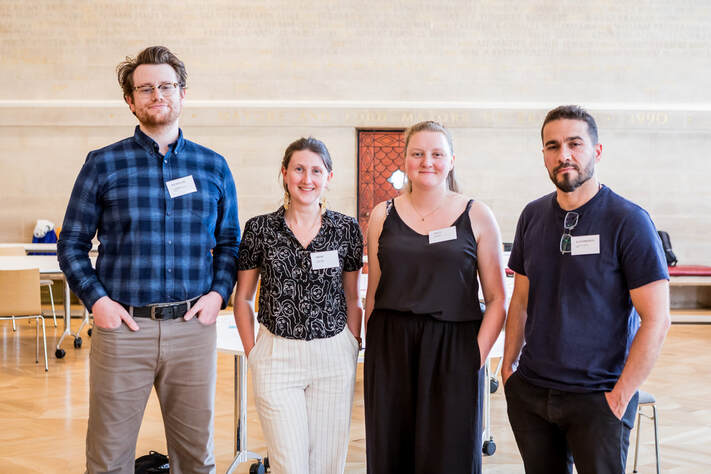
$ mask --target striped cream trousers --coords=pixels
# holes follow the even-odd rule
[[[347,327],[335,337],[307,341],[289,339],[275,336],[261,325],[256,343],[249,355],[248,362],[252,377],[256,406],[268,447],[271,472],[275,474],[334,474],[343,473],[345,467],[358,352],[358,343]]]

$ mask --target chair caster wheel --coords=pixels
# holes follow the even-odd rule
[[[88,336],[91,337],[92,335],[92,328],[89,328],[87,331]]]
[[[483,455],[487,456],[491,456],[495,453],[496,449],[496,445],[493,440],[484,441],[484,442],[482,446],[482,451]]]
[[[62,359],[65,355],[66,354],[64,350],[62,349],[56,349],[55,353],[55,357],[58,359]]]
[[[492,377],[491,379],[490,377],[490,393],[494,393],[498,390],[499,384],[499,383],[498,379]]]
[[[76,337],[74,340],[73,344],[76,349],[81,348],[82,344],[82,340],[81,337]]]
[[[249,473],[252,474],[265,474],[265,468],[264,464],[260,461],[257,462],[252,464],[250,467]]]

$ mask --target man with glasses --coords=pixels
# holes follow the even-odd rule
[[[235,282],[239,235],[236,192],[232,176],[224,157],[184,138],[178,123],[185,95],[186,71],[183,63],[164,46],[144,49],[135,59],[128,58],[116,68],[126,102],[139,123],[133,136],[89,154],[77,178],[65,216],[58,247],[59,262],[73,290],[93,313],[94,323],[90,361],[90,402],[86,446],[87,472],[133,473],[136,443],[142,417],[151,389],[155,387],[164,422],[171,472],[214,473],[213,422],[216,373],[216,316],[225,307]],[[88,255],[95,233],[100,241],[96,270],[92,268]]]
[[[651,371],[669,327],[668,273],[665,258],[654,225],[646,211],[599,183],[594,169],[603,154],[594,117],[578,106],[562,106],[548,112],[541,130],[544,163],[557,190],[527,205],[519,219],[508,266],[515,272],[515,286],[508,313],[502,373],[510,421],[527,473],[570,473],[573,460],[579,473],[624,473],[629,439],[637,407],[637,389]]]

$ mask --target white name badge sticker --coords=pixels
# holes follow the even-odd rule
[[[600,254],[600,238],[599,233],[595,235],[575,236],[571,237],[571,255],[583,255]]]
[[[318,270],[328,268],[339,267],[340,265],[338,253],[335,249],[330,251],[317,252],[313,252],[310,254],[312,265],[312,270]]]
[[[429,244],[432,244],[457,239],[456,227],[452,226],[446,228],[434,230],[429,233]]]
[[[187,176],[169,181],[166,182],[166,185],[171,198],[176,198],[188,194],[192,193],[197,191],[192,175]]]

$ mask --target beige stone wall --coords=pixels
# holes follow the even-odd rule
[[[404,127],[424,118],[440,119],[453,131],[459,176],[466,191],[492,206],[506,240],[511,240],[519,212],[526,202],[552,190],[541,161],[539,127],[546,110],[563,102],[587,105],[598,119],[605,154],[598,170],[603,182],[648,209],[658,227],[669,231],[681,262],[711,264],[711,187],[708,183],[711,170],[705,151],[711,148],[711,103],[707,85],[711,72],[711,5],[704,1],[598,1],[591,5],[571,0],[552,1],[452,0],[444,5],[419,0],[383,2],[262,1],[162,2],[57,1],[22,1],[0,0],[0,241],[29,240],[35,219],[48,218],[61,223],[71,186],[87,152],[131,134],[135,120],[121,100],[113,69],[123,57],[151,44],[166,44],[185,60],[189,74],[189,89],[182,124],[187,137],[226,155],[237,181],[241,220],[274,208],[282,195],[277,177],[281,153],[290,140],[311,134],[326,141],[335,159],[335,176],[329,198],[332,208],[356,214],[356,130],[360,127]]]
[[[188,63],[194,99],[280,99],[537,101],[556,103],[563,101],[592,102],[695,102],[705,96],[706,84],[689,78],[708,76],[711,4],[704,0],[598,0],[590,3],[577,0],[452,0],[445,2],[414,0],[363,1],[287,0],[185,0],[178,2],[147,0],[3,0],[0,4],[0,26],[4,75],[0,76],[0,99],[97,99],[118,98],[113,69],[118,61],[148,44],[166,44]]]

